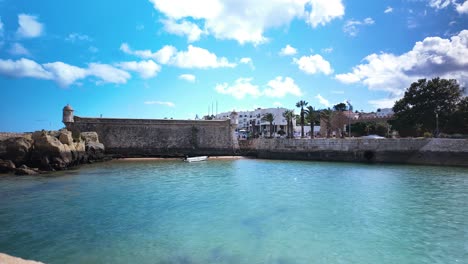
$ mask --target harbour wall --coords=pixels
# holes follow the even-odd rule
[[[199,155],[233,155],[238,147],[236,138],[233,135],[234,131],[234,127],[230,124],[230,120],[180,120],[158,119],[129,119],[107,118],[89,118],[74,116],[72,123],[66,123],[66,127],[75,134],[87,131],[96,131],[99,137],[99,141],[103,143],[106,149],[106,153],[111,155],[125,157],[178,157],[186,155],[192,156]]]
[[[463,166],[468,167],[468,139],[443,139],[439,138],[421,139],[408,138],[392,139],[362,139],[354,138],[352,139],[257,139],[239,141],[240,151],[242,155],[254,156],[259,158],[272,159],[306,160],[327,161],[342,161],[376,163],[400,163],[429,165]]]

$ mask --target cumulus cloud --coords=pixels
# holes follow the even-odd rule
[[[240,78],[236,80],[234,84],[230,85],[228,83],[218,84],[216,85],[215,89],[218,93],[231,95],[232,96],[238,99],[243,99],[246,95],[250,95],[254,97],[257,97],[261,95],[258,85],[251,84],[252,78]]]
[[[280,98],[284,97],[289,94],[296,96],[302,96],[302,91],[296,84],[292,78],[279,76],[274,79],[269,81],[266,85],[265,84],[262,91],[260,86],[252,83],[253,78],[240,78],[235,81],[234,84],[230,85],[226,83],[216,85],[215,89],[218,93],[230,95],[238,99],[242,99],[248,95],[255,97],[263,96],[276,98]]]
[[[245,58],[241,58],[239,62],[239,63],[244,64],[245,64],[249,65],[251,69],[255,69],[253,62],[253,60],[252,59],[248,57],[243,57]]]
[[[18,17],[18,21],[19,27],[17,31],[18,36],[22,37],[23,38],[33,38],[41,36],[43,32],[44,27],[42,23],[38,22],[38,18],[39,17],[25,14],[19,14]]]
[[[288,77],[283,78],[282,76],[279,76],[274,79],[269,81],[266,88],[263,91],[264,96],[281,98],[289,94],[296,96],[301,96],[302,94],[301,90],[296,84],[292,78]]]
[[[161,64],[165,64],[183,68],[206,68],[235,67],[237,64],[229,62],[227,58],[223,57],[217,57],[217,55],[205,49],[189,45],[187,51],[178,51],[174,46],[165,46],[155,53],[150,50],[132,50],[126,42],[120,45],[120,50],[128,54],[147,59],[150,58],[154,59]]]
[[[468,0],[466,0],[464,3],[460,4],[457,3],[456,6],[456,11],[461,14],[468,14]]]
[[[463,30],[459,34],[447,39],[436,37],[430,37],[426,38],[422,41],[416,42],[412,50],[400,55],[396,55],[387,53],[371,54],[364,58],[365,63],[355,66],[350,73],[337,74],[335,78],[344,83],[360,83],[366,86],[371,90],[386,91],[392,95],[391,100],[402,97],[406,88],[413,82],[421,78],[431,78],[440,76],[442,78],[452,78],[456,79],[463,84],[468,84],[468,30]]]
[[[254,1],[248,0],[240,0],[236,1],[228,0],[202,0],[198,1],[188,0],[170,1],[172,0],[148,0],[153,3],[155,9],[162,13],[170,20],[179,25],[190,19],[196,20],[207,33],[219,39],[228,39],[235,40],[242,44],[247,43],[260,44],[267,41],[264,32],[268,29],[283,26],[287,26],[295,18],[301,19],[305,21],[313,27],[324,25],[337,18],[341,18],[344,14],[344,6],[341,0],[258,0]],[[168,31],[174,33],[172,28],[167,28]],[[182,34],[181,30],[177,30],[178,34]],[[184,29],[184,33],[190,31]],[[185,35],[190,36],[190,34],[182,33]]]
[[[34,61],[25,58],[21,58],[21,59],[14,61],[10,59],[6,60],[0,59],[0,75],[17,78],[29,77],[33,78],[50,80],[52,77],[51,73],[47,71],[39,64]]]
[[[318,94],[314,97],[318,99],[320,104],[324,105],[326,107],[330,107],[331,105],[329,101],[319,94]]]
[[[156,76],[159,71],[160,71],[161,67],[152,60],[148,60],[146,61],[142,61],[138,62],[136,61],[122,62],[116,65],[125,70],[132,71],[139,73],[142,78],[146,79],[151,78]]]
[[[458,1],[454,0],[430,0],[429,2],[429,6],[436,9],[443,9],[449,7],[447,6],[451,6],[454,7],[456,11],[460,14],[468,14],[468,0],[463,1],[463,3],[459,3]]]
[[[300,70],[308,74],[313,74],[322,73],[326,75],[333,73],[333,70],[329,62],[326,60],[320,55],[316,54],[317,55],[306,56],[302,56],[302,57],[298,59],[294,58],[293,62],[298,65]]]
[[[192,74],[181,74],[180,76],[179,74],[179,79],[184,80],[190,82],[195,82],[196,80],[196,76]]]
[[[144,102],[144,104],[149,105],[161,105],[171,107],[175,107],[175,104],[173,102],[159,101],[148,101]]]
[[[365,26],[368,25],[373,25],[375,22],[372,18],[368,17],[361,21],[357,20],[348,20],[343,27],[343,31],[349,35],[354,37],[355,36],[357,35],[359,31],[359,27]]]
[[[189,45],[187,51],[180,51],[176,53],[174,57],[170,60],[170,64],[182,68],[210,68],[229,67],[231,68],[237,66],[233,63],[231,63],[224,57],[219,58],[214,54],[205,49]]]
[[[384,10],[384,13],[388,14],[386,13],[392,13],[393,12],[393,8],[389,6]]]
[[[91,63],[85,68],[67,64],[61,61],[56,62],[40,64],[32,60],[22,58],[18,60],[6,60],[0,59],[0,76],[4,76],[14,78],[31,78],[47,80],[52,80],[62,87],[70,86],[78,80],[84,79],[91,76],[96,77],[98,83],[111,83],[120,84],[125,83],[132,77],[128,72],[108,64],[95,63]],[[145,77],[147,73],[141,70],[140,74]],[[134,71],[140,71],[140,68],[136,67],[135,66]],[[145,63],[137,64],[135,65],[145,65]],[[126,64],[122,62],[121,66]]]
[[[285,47],[280,50],[279,55],[282,56],[289,56],[297,54],[297,49],[293,47],[288,44]]]
[[[11,55],[17,55],[30,56],[30,52],[21,44],[19,43],[13,43],[9,51]]]
[[[163,20],[162,22],[166,31],[173,34],[181,36],[187,36],[188,41],[190,42],[194,42],[199,40],[201,35],[204,34],[204,31],[200,29],[198,25],[189,21],[181,20],[183,21],[177,22],[171,19],[167,20]]]
[[[62,87],[66,87],[74,83],[76,80],[83,79],[87,76],[88,73],[85,69],[67,64],[62,62],[55,62],[43,64],[45,70],[46,70],[52,75],[52,79],[57,82],[58,85]]]

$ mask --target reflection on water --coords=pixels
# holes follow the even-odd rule
[[[468,201],[468,169],[410,166],[364,165],[356,164],[254,160],[213,160],[199,163],[185,163],[178,161],[116,161],[83,167],[79,170],[38,177],[0,177],[0,252],[50,263],[461,263],[467,259]]]

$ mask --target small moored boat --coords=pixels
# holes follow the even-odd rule
[[[203,161],[207,160],[208,156],[198,156],[196,157],[187,157],[183,160],[189,162],[194,162]]]

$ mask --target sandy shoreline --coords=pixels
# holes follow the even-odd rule
[[[169,158],[149,157],[144,157],[142,158],[125,158],[117,159],[115,160],[124,161],[142,161],[161,160],[180,160],[184,158]],[[232,160],[243,159],[247,159],[250,157],[240,156],[210,156],[209,155],[208,160]]]

